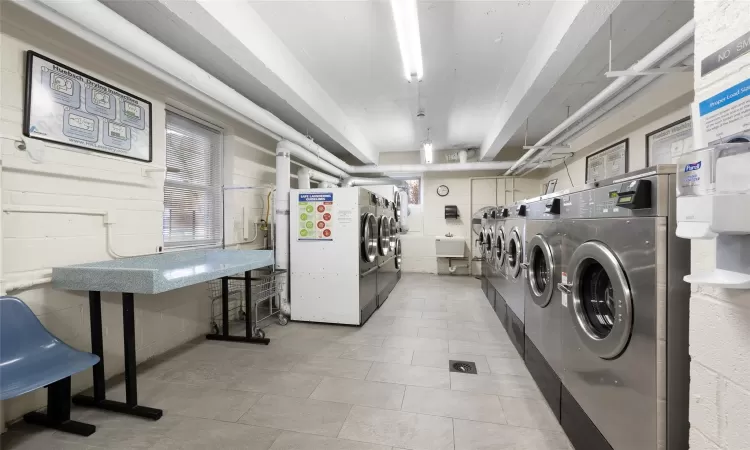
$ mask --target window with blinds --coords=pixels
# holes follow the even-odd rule
[[[222,132],[170,111],[166,112],[166,161],[167,171],[164,189],[163,235],[165,248],[212,246],[221,244],[223,227],[221,174]]]

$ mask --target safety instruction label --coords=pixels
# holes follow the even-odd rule
[[[720,143],[733,142],[747,142],[750,138],[750,79],[746,79],[694,105],[694,117],[699,117],[700,126],[698,132],[700,146],[712,145]]]
[[[332,241],[334,237],[333,231],[334,207],[333,192],[313,192],[311,193],[300,193],[298,197],[298,240]]]

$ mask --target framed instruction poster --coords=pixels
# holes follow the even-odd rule
[[[334,207],[333,196],[333,192],[308,192],[308,193],[298,193],[298,241],[333,241],[333,231]]]
[[[628,160],[629,140],[625,139],[586,157],[585,179],[587,184],[589,183],[627,173],[628,169]]]
[[[27,51],[26,72],[26,84],[23,134],[28,137],[115,155],[136,160],[152,162],[151,103],[74,69],[32,51]]]
[[[687,117],[651,132],[646,135],[646,166],[661,164],[671,164],[674,158],[678,157],[693,150],[693,131],[691,117]]]

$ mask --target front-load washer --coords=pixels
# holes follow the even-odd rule
[[[525,285],[524,326],[526,337],[524,347],[524,358],[528,369],[553,412],[559,420],[560,416],[560,407],[562,359],[561,331],[560,327],[562,311],[560,300],[561,295],[556,285],[560,280],[561,236],[559,232],[560,210],[560,201],[559,194],[551,194],[529,200],[526,205],[526,258],[523,264]]]
[[[380,237],[379,241],[378,274],[377,280],[378,292],[378,299],[377,303],[378,307],[384,304],[396,284],[398,280],[398,270],[396,266],[396,247],[398,239],[399,230],[393,203],[389,199],[380,197],[378,200],[377,214],[379,218],[379,231]]]
[[[493,289],[495,298],[494,306],[496,314],[505,328],[508,329],[508,323],[507,306],[505,298],[508,281],[506,264],[507,260],[507,239],[506,222],[508,215],[508,208],[504,206],[498,206],[496,209],[496,218],[493,229],[494,233],[494,258],[492,266],[492,276],[490,280],[491,289]]]
[[[690,289],[683,279],[690,269],[690,241],[676,238],[676,169],[674,165],[655,166],[596,183],[579,192],[562,195],[561,229],[562,239],[561,280],[558,287],[562,294],[563,389],[561,403],[561,424],[576,448],[631,450],[682,450],[688,448],[688,414],[689,380],[688,329]]]
[[[525,336],[524,327],[524,284],[523,272],[526,217],[526,206],[525,201],[513,203],[508,209],[508,216],[505,221],[506,247],[506,280],[504,284],[503,296],[507,305],[507,313],[508,317],[506,330],[519,353],[523,356]]]

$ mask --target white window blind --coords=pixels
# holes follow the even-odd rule
[[[166,161],[167,171],[164,189],[163,237],[165,248],[211,246],[221,244],[223,227],[221,174],[222,132],[167,110],[166,117]]]

